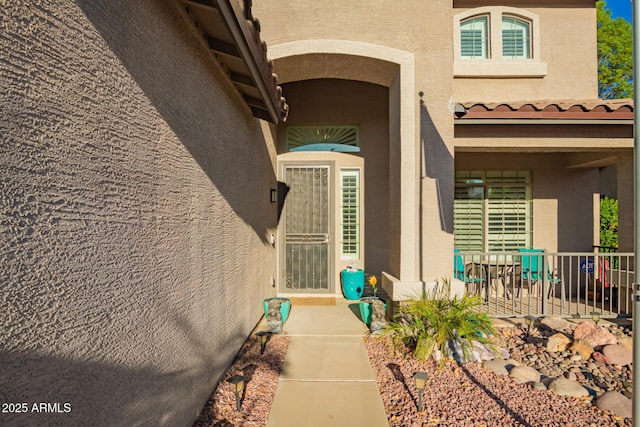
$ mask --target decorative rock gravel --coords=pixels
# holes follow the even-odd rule
[[[409,356],[410,350],[392,352],[384,339],[366,338],[365,343],[391,427],[436,426],[484,426],[488,427],[527,426],[535,427],[550,426],[564,427],[569,426],[632,426],[630,421],[599,410],[586,400],[560,396],[545,390],[537,390],[526,384],[516,384],[509,378],[499,376],[483,368],[480,362],[461,364],[449,361],[440,371],[433,360],[421,362]],[[417,407],[418,394],[413,385],[412,375],[418,371],[425,371],[429,377],[423,397],[424,411],[418,414]],[[519,352],[525,341],[516,335],[504,345]],[[402,375],[398,380],[394,375],[398,367]],[[546,349],[533,346],[545,353]],[[521,344],[516,344],[515,340],[520,340]]]
[[[598,408],[604,411],[609,411],[623,418],[631,418],[632,414],[632,400],[626,397],[622,394],[618,392],[607,392],[597,399],[595,403]]]
[[[221,380],[207,403],[192,427],[205,427],[262,426],[266,425],[290,339],[284,336],[274,336],[270,337],[263,355],[260,354],[260,346],[253,334],[239,352],[232,365]],[[236,411],[235,395],[226,380],[234,374],[241,374],[249,378],[245,383],[245,390],[241,411]]]
[[[479,362],[460,364],[448,362],[440,371],[434,361],[420,362],[409,356],[410,349],[392,353],[387,339],[365,338],[365,343],[391,427],[408,426],[532,426],[631,426],[631,412],[632,366],[606,365],[570,351],[549,352],[546,348],[546,340],[557,331],[534,327],[530,336],[518,328],[507,328],[495,337],[497,343],[512,355],[513,360],[484,361],[486,368]],[[253,337],[247,341],[196,421],[194,427],[262,426],[266,424],[289,341],[287,337],[276,336],[271,339],[264,354],[260,356],[258,344]],[[597,397],[593,405],[588,399],[560,396],[545,389],[560,377],[574,380]],[[510,377],[496,375],[488,369],[492,364],[508,371],[520,364],[531,367],[543,374],[542,381],[517,385]],[[250,374],[241,412],[235,411],[235,397],[225,380],[235,373]],[[421,414],[417,412],[417,393],[413,386],[412,375],[418,371],[428,372],[427,389],[423,396],[424,410]],[[630,331],[611,325],[612,332],[619,337],[630,337]],[[399,380],[394,374],[399,369],[402,375]]]

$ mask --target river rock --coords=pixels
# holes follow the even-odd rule
[[[607,365],[611,365],[612,363],[605,355],[599,352],[595,351],[594,351],[592,355],[592,358],[596,361],[603,364]]]
[[[592,347],[596,347],[611,344],[616,344],[617,342],[616,337],[604,327],[596,325],[590,322],[581,322],[576,328],[573,333],[574,340],[582,340],[588,342]]]
[[[589,359],[593,351],[593,346],[589,342],[581,340],[582,339],[577,339],[570,345],[568,349],[581,355],[585,359]]]
[[[621,345],[615,344],[603,346],[602,352],[605,357],[610,361],[610,365],[611,364],[623,365],[622,366],[631,364],[633,361],[633,356],[631,352],[630,352]]]
[[[549,383],[548,389],[559,395],[563,396],[576,397],[585,397],[589,395],[589,392],[582,386],[578,382],[562,377],[560,377],[553,380]]]
[[[632,338],[625,335],[619,334],[620,335],[616,335],[617,343],[618,344],[622,346],[628,351],[632,353],[633,351],[633,342]]]
[[[485,361],[492,360],[496,358],[496,352],[487,344],[481,343],[477,341],[471,341],[472,345],[472,350],[477,359],[481,361]]]
[[[600,410],[609,411],[623,418],[632,418],[632,400],[628,398],[621,393],[613,391],[607,391],[598,398],[595,403]]]
[[[556,316],[547,316],[540,321],[540,325],[541,325],[551,330],[563,330],[569,327],[569,323],[566,319]]]
[[[548,338],[546,349],[551,352],[558,352],[566,350],[572,340],[562,333],[557,333]]]
[[[484,368],[489,371],[501,376],[505,376],[509,374],[506,365],[505,360],[493,359],[495,360],[488,360],[483,363]]]
[[[541,375],[538,371],[533,368],[526,366],[515,366],[510,370],[509,375],[516,383],[540,382]]]
[[[531,385],[532,388],[536,390],[547,390],[547,387],[541,382],[532,382]]]

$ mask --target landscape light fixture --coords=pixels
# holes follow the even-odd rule
[[[273,334],[269,331],[261,331],[254,334],[257,336],[261,346],[261,350],[260,353],[262,355],[264,352],[268,338]]]
[[[427,373],[423,372],[417,372],[412,376],[415,382],[415,386],[418,391],[418,412],[422,412],[423,408],[422,397],[426,384],[428,377]]]
[[[597,325],[600,319],[600,315],[601,313],[597,311],[594,311],[590,313],[593,320],[596,325]]]
[[[534,324],[537,318],[535,316],[531,315],[527,315],[526,317],[525,315],[525,321],[528,326],[528,334],[529,336],[531,332],[531,328]]]
[[[235,395],[236,401],[236,407],[237,411],[241,411],[241,394],[244,388],[244,377],[235,373],[234,375],[227,380],[234,388]]]

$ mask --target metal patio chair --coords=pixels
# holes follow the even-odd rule
[[[548,262],[545,271],[543,271],[543,259],[546,255],[545,249],[534,249],[520,248],[519,252],[524,253],[521,257],[521,268],[522,282],[526,281],[538,285],[540,295],[543,291],[543,281],[545,273],[546,279],[549,284],[549,289],[547,298],[551,297],[553,287],[558,284],[561,284],[562,304],[564,306],[564,280],[562,274],[557,272],[551,273]]]
[[[464,281],[466,289],[472,289],[469,293],[472,295],[481,294],[482,288],[486,286],[487,280],[483,273],[482,266],[474,263],[469,263],[465,264],[459,249],[454,249],[454,278]],[[488,299],[488,288],[487,291],[486,299]]]

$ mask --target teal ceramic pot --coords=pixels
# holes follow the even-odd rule
[[[350,271],[345,269],[341,271],[341,278],[343,294],[347,300],[357,300],[362,297],[364,290],[364,270],[360,269],[354,271]]]
[[[370,297],[366,297],[360,298],[359,303],[359,307],[360,311],[361,319],[365,324],[370,325],[371,319],[371,302],[376,299],[380,299],[382,298],[369,296]],[[386,301],[382,300],[384,304],[385,313],[386,312],[387,306]]]
[[[263,300],[263,308],[265,316],[268,320],[268,305],[269,301],[273,300],[277,300],[281,302],[280,308],[280,312],[282,317],[282,323],[284,324],[288,318],[290,310],[291,304],[289,298],[277,297],[269,298]]]

